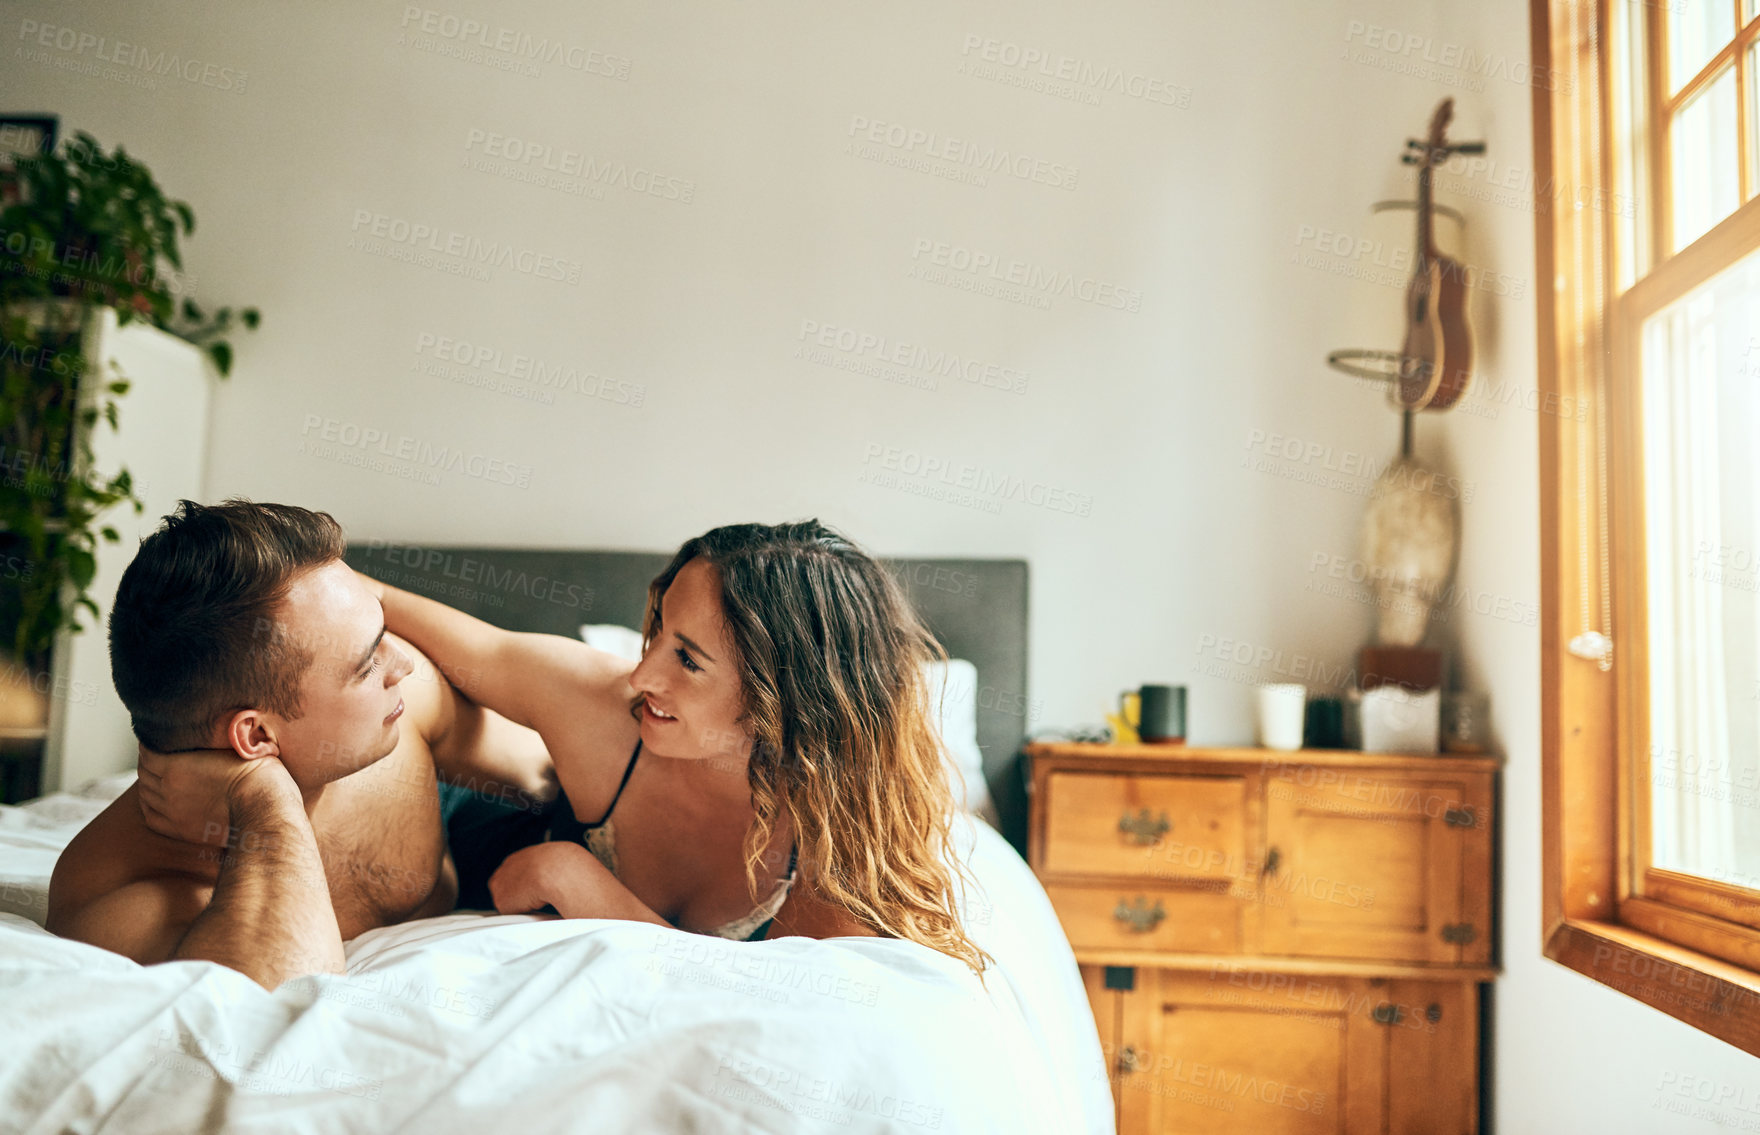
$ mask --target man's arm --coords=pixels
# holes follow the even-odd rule
[[[229,846],[211,848],[221,864],[216,881],[180,874],[164,874],[136,880],[65,912],[55,911],[48,928],[56,934],[100,946],[144,964],[183,959],[215,961],[236,969],[272,990],[287,978],[311,972],[343,972],[341,940],[316,843],[297,788],[279,761],[266,758],[228,784],[224,794]],[[178,777],[174,761],[238,761],[218,754],[192,753],[149,757],[172,778]],[[160,832],[193,843],[209,823],[194,815],[179,818],[196,831]],[[72,858],[66,854],[57,866],[58,883],[77,888]],[[201,794],[186,789],[175,793],[181,803]]]
[[[271,991],[286,979],[314,972],[344,973],[345,961],[340,934],[316,840],[299,793],[285,770],[279,771],[285,785],[261,786],[231,794],[229,814],[234,847],[227,848],[208,908],[192,922],[172,953],[172,958],[210,960],[240,971]]]

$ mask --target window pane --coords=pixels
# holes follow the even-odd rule
[[[1760,889],[1760,448],[1753,443],[1760,434],[1760,253],[1752,255],[1646,322],[1642,338],[1643,398],[1653,857],[1655,866]]]
[[[1750,161],[1750,196],[1760,192],[1760,69],[1760,43],[1749,50],[1747,62],[1747,84],[1750,95],[1750,105],[1748,117],[1748,150]],[[1760,4],[1760,0],[1749,0],[1750,5]]]
[[[1734,10],[1729,0],[1672,0],[1667,4],[1668,88],[1672,95],[1705,66],[1735,35]]]
[[[1674,251],[1685,247],[1736,208],[1739,194],[1735,77],[1733,68],[1726,68],[1710,85],[1677,113],[1671,128],[1671,139]]]

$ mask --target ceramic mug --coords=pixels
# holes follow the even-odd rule
[[[1274,683],[1260,686],[1257,691],[1257,716],[1259,745],[1270,749],[1284,751],[1299,750],[1302,746],[1305,720],[1306,688],[1302,684]]]
[[[1139,704],[1138,732],[1142,741],[1154,743],[1179,743],[1184,741],[1186,733],[1186,686],[1144,684],[1137,693]]]

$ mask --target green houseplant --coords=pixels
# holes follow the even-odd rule
[[[102,516],[119,505],[143,510],[127,469],[101,474],[94,470],[90,436],[101,420],[111,430],[119,429],[119,400],[130,389],[127,377],[84,357],[82,337],[96,309],[113,309],[120,324],[141,320],[203,346],[222,378],[230,372],[233,351],[225,336],[236,323],[252,329],[259,323],[256,309],[204,311],[184,292],[179,238],[193,232],[195,219],[188,203],[166,197],[147,168],[118,148],[107,154],[91,135],[79,133],[58,148],[21,156],[0,173],[0,630],[19,664],[40,672],[59,629],[81,630],[80,610],[100,614],[88,591],[94,577],[98,542],[120,540]]]

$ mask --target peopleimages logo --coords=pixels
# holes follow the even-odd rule
[[[851,359],[915,370],[928,377],[928,387],[933,388],[938,378],[958,379],[969,385],[1002,390],[1020,394],[1027,390],[1029,376],[1027,372],[885,335],[803,318],[797,336],[802,346],[796,349],[796,356],[819,362],[824,361],[810,352],[813,347],[834,351]]]
[[[154,76],[173,78],[222,91],[240,93],[245,89],[247,75],[245,71],[134,44],[78,29],[25,19],[20,24],[19,41],[41,49],[49,49],[100,63],[107,63]]]
[[[105,255],[73,245],[60,247],[43,233],[0,229],[0,246],[10,258],[0,264],[0,271],[30,276],[75,288],[99,288],[118,282],[141,288],[156,288],[180,296],[193,295],[195,277],[115,254]]]
[[[642,407],[647,391],[646,385],[605,377],[569,364],[553,363],[541,358],[483,343],[473,343],[437,333],[423,331],[417,335],[415,352],[421,370],[420,357],[427,357],[437,364],[453,363],[495,377],[502,377],[534,385],[540,393],[562,392],[633,407]],[[425,373],[462,382],[458,375],[428,368]],[[544,400],[549,404],[555,400],[551,397]]]
[[[1120,94],[1147,102],[1182,108],[1189,107],[1193,91],[1190,87],[1171,83],[1161,78],[1021,44],[969,32],[963,38],[961,54],[968,59],[1008,71],[1033,74],[1041,78],[1069,85],[1072,90],[1088,93],[1102,92]]]
[[[527,488],[531,483],[533,467],[434,443],[407,435],[393,435],[381,429],[308,413],[301,424],[302,452],[309,447],[316,456],[336,457],[339,452],[353,452],[406,463],[423,471],[453,472],[481,480]]]
[[[918,264],[920,277],[940,283],[932,274],[937,271],[1009,285],[1038,300],[1047,301],[1052,297],[1068,297],[1099,306],[1134,312],[1141,311],[1142,291],[1030,262],[927,238],[918,238],[914,243],[911,256]]]
[[[868,443],[862,461],[881,477],[875,482],[895,487],[883,474],[891,473],[923,483],[936,482],[947,488],[966,491],[992,504],[1011,500],[1055,511],[1086,517],[1092,513],[1093,496],[1013,474],[1000,473],[964,461],[876,443]]]
[[[855,140],[883,146],[893,150],[991,173],[998,173],[1064,190],[1075,190],[1080,173],[1076,167],[1014,152],[1004,148],[897,123],[873,119],[858,114],[851,117],[846,136]]]
[[[388,564],[412,569],[419,586],[443,580],[478,586],[489,591],[521,594],[572,609],[589,610],[593,605],[595,590],[568,580],[530,574],[522,569],[497,566],[490,561],[452,550],[406,545],[376,539],[368,541],[365,556]]]
[[[1297,480],[1309,480],[1318,485],[1363,494],[1372,492],[1376,483],[1385,479],[1391,486],[1470,503],[1475,493],[1476,483],[1386,458],[1371,455],[1256,427],[1249,430],[1241,466],[1263,472],[1278,472]],[[1291,476],[1286,470],[1300,471],[1305,467],[1317,476]]]
[[[509,267],[524,274],[574,285],[580,284],[583,267],[581,262],[468,234],[365,209],[356,209],[353,215],[351,245],[358,245],[362,251],[377,252],[381,250],[375,241],[411,252],[451,257],[479,268]]]
[[[1334,274],[1404,289],[1417,264],[1415,249],[1401,245],[1388,246],[1386,242],[1304,224],[1299,226],[1295,242],[1297,250],[1291,254],[1292,262]],[[1443,278],[1457,281],[1464,287],[1519,301],[1526,298],[1527,280],[1500,272],[1487,271],[1470,264],[1449,260],[1438,266]]]
[[[404,8],[400,26],[407,35],[417,33],[464,47],[471,47],[499,53],[528,63],[558,63],[572,70],[626,81],[629,77],[631,59],[612,54],[502,26],[493,26],[478,20],[439,10],[411,5]]]
[[[529,176],[513,179],[539,181],[551,188],[567,188],[570,182],[599,187],[610,186],[634,193],[689,204],[692,200],[697,186],[693,180],[660,173],[642,166],[619,161],[599,160],[583,152],[475,128],[467,130],[465,149],[468,153],[510,164],[498,167],[493,161],[482,165],[483,171],[513,177],[512,170],[525,171]]]
[[[1475,80],[1476,84],[1462,84],[1479,91],[1485,79],[1500,79],[1549,91],[1574,92],[1574,78],[1550,68],[1537,68],[1526,58],[1509,56],[1499,52],[1482,52],[1458,43],[1438,43],[1433,37],[1352,19],[1347,25],[1346,42],[1381,54],[1384,59],[1405,63],[1406,67],[1384,65],[1383,70],[1408,70],[1417,77],[1434,78],[1444,77],[1421,70],[1423,64]],[[1370,58],[1358,62],[1374,62]]]

